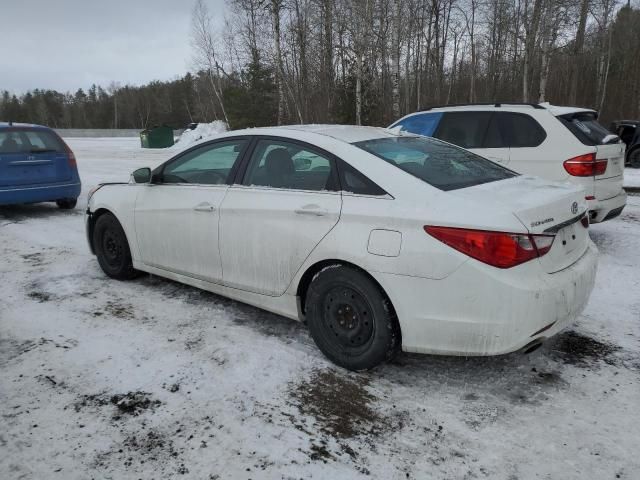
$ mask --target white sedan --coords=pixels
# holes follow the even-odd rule
[[[314,125],[232,131],[188,149],[153,170],[135,170],[129,183],[101,185],[90,194],[86,218],[89,245],[107,276],[126,280],[143,271],[188,284],[292,318],[305,321],[318,347],[336,364],[353,370],[368,369],[393,356],[399,350],[434,354],[489,355],[532,350],[573,321],[582,311],[593,287],[598,253],[589,236],[584,195],[580,188],[521,175],[443,141],[368,127]]]

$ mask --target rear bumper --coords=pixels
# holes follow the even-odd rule
[[[588,201],[589,207],[590,223],[597,223],[614,218],[620,214],[626,205],[627,194],[623,189],[621,192],[615,197],[604,200],[592,200]]]
[[[391,298],[401,326],[403,350],[411,352],[471,356],[497,355],[517,351],[535,341],[541,341],[555,334],[573,322],[585,307],[594,285],[597,266],[597,249],[590,240],[589,246],[581,258],[568,268],[552,274],[544,272],[539,262],[533,261],[513,269],[501,270],[471,261],[465,263],[451,275],[441,280],[377,273],[373,274]]]
[[[75,199],[79,197],[81,189],[81,182],[67,182],[60,184],[37,185],[29,186],[16,186],[0,187],[0,205],[32,203],[54,201],[61,199]]]

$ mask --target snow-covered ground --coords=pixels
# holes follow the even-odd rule
[[[640,187],[640,168],[632,168],[626,167],[624,173],[624,185],[627,187]]]
[[[640,471],[640,224],[640,196],[631,196],[622,217],[590,229],[601,254],[597,285],[586,310],[574,327],[528,357],[516,354],[495,358],[462,358],[408,355],[370,373],[352,374],[333,366],[319,353],[303,325],[173,282],[149,276],[128,283],[106,279],[85,245],[83,218],[87,190],[100,181],[126,180],[132,169],[156,165],[174,151],[141,150],[138,139],[68,139],[76,154],[83,182],[83,198],[75,211],[61,211],[48,204],[0,208],[0,479],[150,478],[243,479],[343,478],[422,479],[637,479]]]

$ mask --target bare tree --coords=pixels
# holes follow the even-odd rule
[[[525,35],[525,44],[523,68],[523,90],[522,99],[524,103],[530,101],[530,86],[532,74],[532,66],[541,14],[542,6],[542,0],[533,0],[534,2],[530,19],[530,20],[524,23]]]
[[[400,41],[401,37],[402,17],[402,2],[399,0],[394,0],[394,5],[393,12],[394,18],[393,41],[392,50],[393,64],[391,77],[392,99],[392,112],[394,117],[397,118],[400,116],[400,80],[401,72],[400,67],[401,45]]]
[[[568,98],[568,103],[571,105],[575,105],[577,100],[577,94],[579,71],[580,70],[585,37],[585,33],[590,4],[590,0],[581,0],[580,8],[579,21],[572,51],[570,78],[570,88]]]
[[[546,99],[546,93],[547,83],[550,71],[550,59],[557,40],[560,28],[567,25],[571,16],[570,7],[570,2],[566,2],[562,0],[551,1],[547,0],[545,3],[541,31],[541,57],[540,76],[538,102],[544,102]]]
[[[283,67],[281,43],[281,30],[280,26],[281,18],[280,19],[283,0],[269,0],[268,7],[272,22],[273,37],[275,50],[276,78],[276,82],[278,93],[278,103],[277,124],[281,126],[284,116],[284,104],[285,100],[284,96],[283,75]]]
[[[196,0],[192,14],[192,42],[195,53],[194,60],[198,68],[206,71],[212,88],[220,106],[225,122],[229,125],[229,120],[225,108],[222,92],[221,75],[223,70],[217,59],[216,44],[212,32],[211,18],[210,13],[203,0]]]
[[[598,11],[594,16],[597,26],[599,52],[597,66],[597,94],[599,109],[603,108],[606,95],[608,77],[610,65],[611,51],[611,29],[608,28],[612,13],[618,0],[599,0],[594,4]]]

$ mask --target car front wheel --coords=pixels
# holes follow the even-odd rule
[[[109,277],[121,280],[131,279],[137,276],[139,272],[133,268],[131,254],[127,239],[125,233],[117,219],[111,213],[106,213],[97,218],[93,232],[93,244],[96,255],[101,268]]]
[[[322,352],[332,361],[338,365],[350,370],[366,370],[392,358],[399,351],[401,338],[399,325],[394,311],[384,292],[368,275],[356,269],[341,265],[336,265],[325,268],[317,274],[308,289],[306,299],[306,318],[312,337]]]

